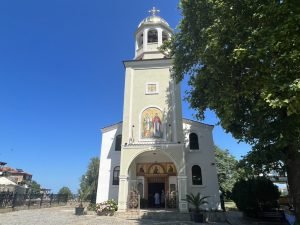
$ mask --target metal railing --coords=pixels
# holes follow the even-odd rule
[[[68,199],[68,195],[62,194],[46,194],[48,195],[42,194],[19,194],[11,192],[0,192],[0,209],[7,208],[13,208],[11,209],[20,208],[38,208],[56,206],[60,205],[64,205],[67,203]]]

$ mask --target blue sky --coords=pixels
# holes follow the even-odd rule
[[[33,174],[33,178],[44,187],[50,188],[55,192],[63,186],[69,186],[74,193],[78,190],[80,176],[85,172],[90,158],[100,154],[101,136],[100,128],[122,120],[124,77],[124,71],[122,60],[132,59],[134,55],[134,33],[140,21],[148,15],[148,10],[154,6],[161,10],[160,15],[168,21],[171,27],[175,28],[181,17],[180,12],[177,8],[178,0],[164,0],[113,0],[107,1],[91,0],[87,1],[79,0],[1,0],[0,5],[0,161],[7,162],[9,166],[23,169],[28,172]],[[232,154],[238,158],[250,150],[250,146],[242,143],[238,144],[230,134],[225,134],[221,127],[216,126],[214,130],[214,142],[223,149],[229,149]],[[193,119],[193,111],[188,107],[188,103],[183,102],[183,114],[185,118]],[[216,124],[217,120],[212,113],[208,113],[205,123]],[[182,84],[183,90],[187,88],[186,84]]]

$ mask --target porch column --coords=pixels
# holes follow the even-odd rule
[[[125,212],[127,209],[127,204],[128,186],[128,176],[120,176],[119,179],[119,187],[118,204],[118,211],[123,212]]]
[[[179,211],[182,212],[188,212],[188,207],[186,199],[187,189],[187,176],[179,176],[177,177],[178,183],[178,195]]]

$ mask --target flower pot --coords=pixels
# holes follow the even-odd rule
[[[84,207],[75,207],[75,215],[84,215]]]
[[[193,213],[193,219],[195,223],[203,223],[204,219],[204,217],[202,213]]]

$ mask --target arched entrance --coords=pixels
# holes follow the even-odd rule
[[[139,194],[141,201],[141,208],[177,208],[177,199],[176,199],[178,187],[177,186],[177,170],[175,165],[171,158],[163,152],[157,151],[151,151],[142,153],[135,158],[132,162],[129,168],[128,172],[129,176],[128,183],[128,197],[133,197],[135,192]],[[128,202],[133,202],[132,199],[128,199]],[[159,198],[159,204],[155,199]]]

